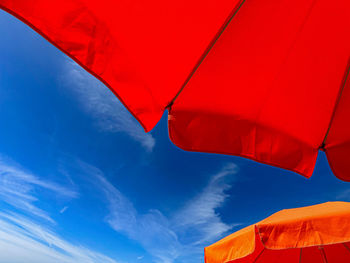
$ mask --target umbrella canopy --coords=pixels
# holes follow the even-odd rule
[[[159,120],[165,110],[169,109],[169,131],[171,140],[178,146],[186,150],[237,155],[294,171],[308,177],[312,174],[318,151],[324,150],[336,176],[343,180],[350,180],[350,121],[350,81],[348,77],[350,64],[350,0],[279,0],[179,0],[175,1],[113,0],[0,0],[0,7],[26,23],[109,87],[118,97],[147,131],[151,130]]]
[[[212,263],[283,263],[343,263],[350,262],[350,203],[344,202],[330,202],[322,204],[300,208],[284,210],[276,213],[256,224],[247,227],[225,238],[210,246],[205,248],[205,263]]]

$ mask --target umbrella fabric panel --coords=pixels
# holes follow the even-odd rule
[[[187,150],[226,153],[243,156],[262,162],[289,169],[307,176],[311,176],[319,148],[321,148],[331,120],[350,55],[350,23],[349,17],[350,2],[346,0],[329,1],[299,0],[295,1],[247,0],[242,6],[175,102],[170,112],[169,125],[172,140],[178,146]]]
[[[340,91],[339,100],[337,107],[334,112],[334,117],[331,123],[330,129],[326,137],[325,144],[325,151],[331,167],[335,175],[339,178],[346,181],[350,181],[350,165],[349,167],[350,159],[350,105],[350,80],[349,76],[350,66],[350,58],[349,60],[348,67],[344,75],[343,86]]]
[[[193,1],[181,0],[176,1],[112,0],[30,0],[0,0],[0,7],[14,15],[26,23],[75,60],[87,70],[105,83],[122,101],[148,131],[157,123],[166,107],[174,97],[185,81],[213,39],[225,22],[240,4],[240,0]]]
[[[318,263],[316,262],[323,263],[327,263],[323,260],[324,258],[324,251],[322,251],[320,247],[316,246],[318,247],[314,247],[304,248],[302,249],[301,262],[305,262],[305,263],[309,262],[311,263],[313,262]]]
[[[305,248],[291,249],[273,250],[264,248],[264,249],[247,257],[227,262],[223,261],[219,263],[287,263],[346,263],[350,262],[350,251],[348,248],[349,243],[344,244],[344,243],[332,245],[307,247]]]
[[[247,255],[243,257],[237,259],[231,260],[226,260],[221,256],[227,253],[222,253],[221,255],[217,249],[210,257],[206,258],[206,263],[253,263],[251,262],[258,263],[299,263],[300,255],[300,249],[287,249],[275,250],[267,249],[263,244],[259,236],[258,231],[255,231],[256,235],[255,236],[255,244],[254,250]],[[235,248],[230,247],[231,253],[235,253],[235,249],[245,245],[242,244]],[[230,255],[229,258],[235,258]],[[309,263],[314,262],[313,260]]]
[[[264,249],[254,260],[255,261],[246,261],[246,263],[253,263],[251,262],[260,263],[299,263],[300,255],[300,249],[275,250]],[[307,263],[314,263],[312,262],[319,263],[323,263],[322,261],[318,261],[314,259],[314,261],[310,261]],[[231,261],[235,263],[237,262],[235,261]]]
[[[301,262],[307,263],[308,262],[313,263],[311,262],[330,263],[345,263],[350,262],[350,252],[347,248],[347,247],[349,243],[343,244],[345,243],[340,243],[342,244],[336,244],[323,246],[319,247],[320,246],[304,248],[302,250],[302,255]]]
[[[258,260],[266,251],[266,250],[259,236],[257,229],[255,227],[255,237],[249,241],[255,240],[253,249],[249,253],[244,256],[235,257],[232,254],[236,252],[236,247],[230,247],[229,250],[231,251],[231,255],[230,256],[229,254],[228,260],[223,260],[217,255],[221,253],[215,253],[211,252],[211,256],[210,260],[204,262],[207,263],[224,263],[222,262],[229,263],[233,262],[236,263],[250,263]],[[237,246],[244,246],[244,244],[241,244]]]
[[[205,247],[205,263],[215,263],[228,262],[233,259],[242,258],[255,258],[260,252],[263,248],[261,241],[255,226],[249,226],[232,234],[213,244],[211,246]]]
[[[308,207],[283,210],[276,213],[256,224],[259,231],[260,237],[265,247],[271,249],[297,248],[338,243],[342,242],[346,242],[350,240],[350,203],[346,202],[329,202]]]
[[[265,126],[262,126],[248,120],[241,119],[239,116],[235,116],[211,113],[203,111],[193,111],[181,110],[174,107],[169,114],[169,135],[172,142],[179,147],[188,151],[195,151],[235,155],[247,158],[267,164],[290,170],[308,177],[312,175],[317,156],[318,150],[305,143]]]

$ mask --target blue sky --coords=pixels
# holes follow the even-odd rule
[[[277,210],[337,200],[350,201],[350,185],[337,179],[332,175],[323,152],[319,156],[313,177],[306,179],[294,173],[260,164],[238,157],[186,152],[175,147],[168,139],[166,114],[152,132],[146,134],[139,125],[108,89],[88,74],[63,54],[26,26],[4,12],[0,11],[0,246],[0,262],[52,263],[61,262],[100,263],[153,262],[158,263],[203,262],[203,248],[230,233],[264,218]]]

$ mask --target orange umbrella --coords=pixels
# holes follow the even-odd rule
[[[210,246],[205,248],[205,263],[227,263],[231,262],[240,263],[297,263],[341,263],[350,262],[350,203],[344,202],[330,202],[322,204],[300,208],[284,210],[280,211],[257,223],[232,234]]]

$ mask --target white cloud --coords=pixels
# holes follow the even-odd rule
[[[125,132],[132,138],[143,146],[147,150],[151,152],[155,144],[155,138],[149,133],[145,133],[143,129],[112,92],[99,81],[88,73],[75,63],[71,61],[67,61],[64,66],[63,83],[66,86],[76,95],[83,109],[89,114],[94,117],[99,128],[104,131],[115,132]]]
[[[168,217],[156,209],[151,209],[145,214],[140,214],[129,200],[114,186],[106,179],[101,171],[95,167],[79,161],[80,168],[86,174],[85,178],[90,178],[99,189],[104,193],[109,211],[106,221],[113,229],[140,243],[149,254],[153,256],[155,262],[164,263],[171,263],[179,259],[183,262],[195,262],[202,260],[203,248],[207,244],[216,240],[229,231],[233,226],[223,222],[216,210],[221,207],[228,196],[226,192],[231,186],[234,175],[237,171],[237,167],[233,164],[229,164],[217,173],[212,176],[210,181],[203,191],[185,204],[183,208],[178,211],[172,216]]]
[[[76,192],[53,182],[43,180],[37,176],[21,167],[12,161],[0,155],[0,200],[6,203],[12,207],[16,208],[16,213],[2,209],[0,213],[0,263],[64,263],[116,263],[114,260],[102,254],[78,245],[73,244],[65,240],[52,230],[45,226],[48,222],[55,223],[49,213],[39,208],[36,203],[41,200],[35,195],[39,192],[47,191],[56,197],[75,198],[79,196]],[[61,211],[61,214],[69,207],[65,206]],[[51,224],[52,228],[57,224]]]
[[[52,223],[54,222],[47,212],[41,209],[37,205],[38,201],[38,197],[36,196],[37,190],[47,190],[58,196],[69,198],[76,198],[79,194],[72,190],[52,182],[40,179],[29,171],[27,171],[12,161],[4,157],[0,156],[0,200],[20,210],[29,214],[46,220]]]
[[[139,243],[154,259],[156,263],[195,262],[202,259],[203,247],[216,240],[229,231],[233,225],[223,222],[217,210],[223,205],[228,196],[227,192],[230,188],[238,168],[233,164],[227,165],[212,176],[207,185],[201,192],[185,203],[183,207],[170,216],[165,215],[157,209],[151,209],[146,213],[139,213],[130,200],[113,185],[109,182],[101,171],[95,167],[79,161],[75,164],[70,161],[70,170],[78,168],[73,174],[80,174],[94,185],[94,189],[100,191],[109,211],[105,218],[106,222],[116,231]],[[32,220],[18,214],[0,213],[0,255],[3,248],[9,251],[4,257],[0,257],[0,262],[23,262],[26,257],[32,255],[33,262],[86,262],[90,263],[99,262],[115,262],[108,259],[101,259],[105,256],[71,244],[58,237],[55,233],[47,229],[33,220],[39,217],[54,222],[46,211],[40,209],[37,204],[38,198],[36,194],[39,189],[50,191],[57,195],[74,198],[79,195],[75,192],[53,182],[42,180],[13,162],[0,157],[0,199],[26,213]],[[69,207],[65,206],[60,210],[61,214]]]
[[[59,237],[56,233],[38,224],[27,218],[17,214],[5,213],[0,212],[0,263],[24,263],[77,263],[116,263],[114,260],[101,254],[80,246],[72,244]]]

